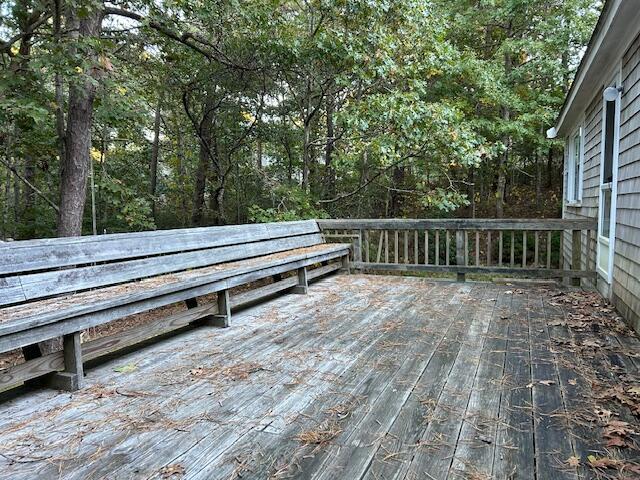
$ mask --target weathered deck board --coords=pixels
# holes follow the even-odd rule
[[[523,295],[519,293],[512,293],[506,356],[504,370],[505,385],[501,395],[495,451],[492,474],[494,478],[535,478],[534,449],[534,434],[532,426],[532,411],[531,376],[530,333]]]
[[[549,291],[536,287],[524,289],[481,283],[434,282],[426,279],[365,275],[338,275],[309,286],[309,295],[284,295],[237,313],[231,329],[194,328],[88,370],[87,389],[70,395],[43,389],[0,404],[0,479],[221,479],[395,479],[524,478],[595,478],[594,471],[585,465],[587,455],[606,456],[601,426],[587,422],[595,407],[591,381],[594,376],[612,384],[626,376],[637,374],[635,339],[616,331],[595,333],[566,324],[569,306],[559,305]],[[616,453],[616,458],[633,461],[634,450]],[[569,467],[566,460],[574,455],[582,461],[578,469]],[[615,418],[632,422],[631,413],[620,411]],[[604,345],[589,354],[589,340]],[[606,409],[606,399],[596,403]],[[172,469],[183,473],[170,477]]]
[[[459,472],[461,476],[467,476],[490,477],[496,446],[497,423],[501,398],[504,389],[503,376],[505,365],[509,312],[512,295],[499,292],[491,319],[491,323],[487,332],[478,370],[461,432],[457,444],[451,470],[453,472]]]

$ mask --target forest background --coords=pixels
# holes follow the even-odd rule
[[[602,7],[601,2],[586,0],[195,0],[104,2],[92,0],[0,1],[0,240],[322,217],[376,218],[381,217],[560,217],[563,168],[563,143],[545,139],[544,131],[553,124]]]

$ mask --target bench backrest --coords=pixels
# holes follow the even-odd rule
[[[143,278],[286,251],[292,249],[322,244],[322,236],[315,220],[303,221],[196,228],[93,236],[57,238],[11,242],[0,245],[0,306],[14,304],[75,291],[118,284]]]

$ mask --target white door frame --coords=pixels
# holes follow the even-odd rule
[[[609,237],[605,237],[601,235],[602,229],[602,224],[603,190],[608,189],[603,183],[606,128],[606,101],[602,98],[602,127],[600,161],[600,174],[598,186],[599,193],[598,214],[597,247],[596,268],[601,277],[610,285],[612,283],[615,246],[615,232],[616,222],[617,200],[618,160],[619,150],[620,128],[621,94],[619,94],[615,102],[614,125],[613,151],[612,158],[612,179],[610,187],[611,193],[611,209],[609,223]],[[605,87],[613,86],[617,87],[621,86],[621,66],[619,66],[613,78]],[[608,257],[607,268],[606,272],[600,267],[602,251],[601,245],[606,245]]]

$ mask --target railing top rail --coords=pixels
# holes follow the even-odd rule
[[[466,218],[454,219],[395,219],[322,219],[317,221],[320,228],[324,230],[329,229],[356,229],[379,230],[426,230],[435,229],[458,230],[518,230],[541,231],[578,230],[596,230],[598,221],[594,219],[473,219]]]

